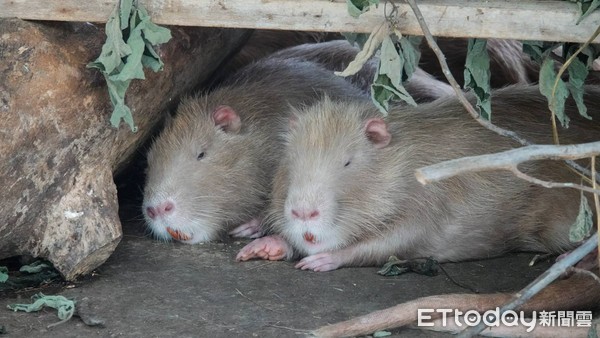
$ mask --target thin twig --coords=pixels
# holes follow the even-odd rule
[[[598,235],[596,232],[592,237],[588,238],[585,242],[562,259],[554,264],[537,278],[523,289],[513,296],[513,300],[500,308],[500,316],[507,311],[518,308],[564,273],[567,269],[575,264],[592,251],[595,250],[598,244]],[[486,328],[486,324],[482,321],[479,325],[466,329],[457,337],[461,338],[472,337],[476,335]]]
[[[415,174],[418,181],[423,184],[437,181],[463,173],[480,171],[504,169],[510,170],[522,163],[533,160],[542,160],[551,159],[555,160],[564,159],[579,159],[593,156],[600,155],[600,141],[574,145],[533,145],[491,154],[465,157],[442,162],[432,165],[417,169]]]
[[[271,324],[266,324],[265,326],[281,329],[283,329],[295,332],[304,333],[310,333],[311,331],[312,330],[301,329],[297,329],[289,327],[277,325]]]
[[[594,273],[592,271],[575,267],[570,267],[572,268],[567,269],[567,272],[572,272],[576,274],[582,274],[591,277],[597,281],[600,285],[600,277]]]
[[[469,114],[480,124],[486,128],[495,132],[501,135],[509,137],[523,145],[529,145],[533,144],[516,133],[507,129],[501,128],[482,118],[466,97],[451,72],[447,63],[444,55],[435,41],[426,23],[422,14],[415,1],[416,0],[406,0],[411,7],[418,21],[426,40],[438,59],[443,72],[452,88],[453,88],[459,100],[463,105]]]
[[[545,181],[534,177],[524,173],[517,168],[515,166],[509,170],[517,177],[532,183],[542,186],[546,188],[572,188],[591,193],[596,195],[600,194],[600,190],[595,189],[590,187],[574,183],[566,182],[568,183],[561,183]]]
[[[266,309],[270,311],[274,311],[274,310],[268,307],[262,305],[258,303],[252,299],[243,294],[240,290],[236,288],[237,293],[241,295],[244,298],[248,300],[258,306]]]
[[[600,199],[598,195],[599,194],[594,194],[594,201],[597,219],[597,233],[600,232]],[[592,186],[595,190],[597,188],[596,173],[595,167],[596,161],[596,157],[592,155],[591,159],[592,181]],[[598,244],[597,242],[599,252],[598,253],[598,267],[600,267],[600,237],[598,237]]]

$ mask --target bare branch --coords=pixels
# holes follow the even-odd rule
[[[589,238],[579,247],[554,264],[537,278],[523,289],[512,297],[513,299],[508,303],[500,308],[501,316],[504,312],[518,308],[564,273],[567,269],[575,264],[592,251],[595,250],[598,244],[598,234],[596,233]],[[458,337],[460,338],[473,337],[486,328],[486,324],[482,321],[479,325],[465,329]]]
[[[415,174],[418,181],[423,184],[437,181],[463,173],[502,169],[511,171],[520,164],[527,161],[547,159],[560,160],[569,159],[571,160],[595,156],[600,154],[600,141],[574,145],[532,145],[497,153],[475,156],[471,156],[447,161],[417,169]]]
[[[545,181],[534,177],[524,173],[517,168],[515,166],[509,170],[517,177],[532,183],[542,186],[546,188],[570,188],[577,189],[582,191],[591,193],[595,195],[600,194],[600,190],[596,189],[586,186],[574,183],[566,182],[568,183],[561,183]]]

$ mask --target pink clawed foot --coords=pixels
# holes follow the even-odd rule
[[[261,226],[262,218],[253,218],[252,220],[237,227],[229,232],[229,235],[234,237],[257,238],[263,236],[263,232]]]
[[[333,252],[325,252],[305,257],[296,264],[295,267],[302,270],[311,270],[316,272],[320,272],[331,271],[336,269],[340,267],[342,263],[339,257]]]
[[[284,260],[291,252],[291,248],[287,242],[280,236],[276,235],[272,235],[256,239],[240,250],[236,257],[236,261],[245,261],[256,258],[267,260]]]

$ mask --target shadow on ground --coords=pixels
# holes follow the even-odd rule
[[[235,254],[246,242],[212,243],[192,246],[175,243],[161,243],[144,236],[144,231],[139,224],[128,224],[125,228],[125,236],[113,255],[94,275],[74,284],[74,288],[60,288],[42,291],[49,294],[59,294],[77,299],[82,306],[82,316],[104,320],[104,327],[89,327],[77,318],[52,328],[46,326],[58,321],[55,311],[48,310],[37,313],[16,313],[0,309],[0,325],[5,325],[9,337],[43,336],[70,337],[163,337],[167,336],[188,337],[302,337],[303,332],[325,324],[346,319],[422,296],[454,292],[471,292],[456,285],[444,273],[430,278],[412,273],[396,277],[383,277],[376,274],[377,268],[346,268],[331,272],[319,273],[296,270],[291,262],[273,262],[257,261],[238,263],[234,261]],[[532,267],[527,266],[534,254],[514,254],[501,258],[455,264],[443,264],[444,268],[452,278],[481,292],[510,291],[524,286],[550,265],[547,261]],[[7,304],[28,301],[35,290],[10,294],[0,301],[0,307],[5,309]],[[434,333],[406,329],[393,331],[396,336],[431,337]]]

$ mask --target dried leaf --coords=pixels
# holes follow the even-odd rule
[[[593,213],[590,207],[587,199],[582,192],[580,206],[578,215],[574,223],[571,227],[569,233],[569,238],[571,242],[580,242],[589,237],[593,228]]]
[[[558,79],[558,84],[554,96],[552,92],[557,76],[557,75],[554,69],[554,61],[548,57],[543,62],[540,71],[539,87],[542,94],[548,99],[549,109],[554,113],[561,123],[563,127],[568,128],[569,119],[564,112],[565,101],[569,95],[569,92],[566,85],[562,79]]]
[[[490,74],[490,66],[489,57],[487,51],[487,40],[483,39],[469,39],[464,74],[465,89],[470,88],[472,89],[477,99],[477,106],[480,111],[480,116],[487,120],[491,120],[491,97]]]
[[[357,73],[369,59],[370,59],[381,44],[383,40],[389,33],[388,24],[383,24],[374,30],[370,35],[363,48],[356,56],[355,60],[349,63],[349,64],[345,70],[341,72],[335,72],[336,75],[345,77],[353,75]]]

